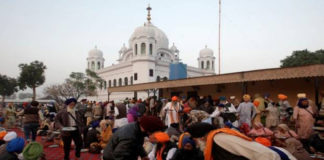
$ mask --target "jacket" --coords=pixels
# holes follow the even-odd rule
[[[17,155],[14,153],[10,153],[6,151],[0,155],[0,160],[19,160]]]
[[[69,115],[66,108],[65,108],[58,112],[58,113],[55,118],[55,128],[58,129],[62,129],[64,127],[69,127]],[[83,130],[85,126],[82,124],[86,124],[84,122],[83,116],[82,118],[82,113],[80,113],[77,109],[75,112],[76,118],[75,116],[79,132],[82,133]],[[69,135],[65,132],[61,132],[62,136],[66,136]]]
[[[127,117],[127,113],[126,104],[125,106],[122,102],[122,104],[117,104],[116,106],[118,110],[119,113],[117,117],[116,118],[116,119],[125,118]]]
[[[109,141],[106,147],[104,148],[103,157],[104,160],[137,160],[138,156],[143,157],[147,156],[147,155],[143,147],[144,139],[145,135],[140,129],[138,122],[134,122],[126,125],[118,129],[113,135]]]
[[[192,149],[194,150],[188,151],[184,149],[178,149],[175,153],[171,160],[204,160],[204,157],[203,152],[196,148]]]
[[[35,123],[39,123],[39,116],[38,111],[39,113],[39,109],[35,107],[27,107],[24,111],[24,118],[23,122],[24,124]]]

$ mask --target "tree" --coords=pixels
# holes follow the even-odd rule
[[[49,86],[44,89],[44,94],[51,97],[57,101],[58,103],[60,102],[64,102],[64,100],[73,97],[77,99],[77,101],[80,97],[85,96],[95,96],[96,94],[96,89],[98,88],[102,88],[103,79],[100,78],[95,72],[88,70],[86,70],[86,74],[79,72],[73,72],[71,73],[69,78],[65,80],[65,82],[61,84],[53,85]]]
[[[74,88],[74,87],[70,85],[66,82],[63,82],[65,83],[52,85],[46,87],[44,90],[44,94],[48,97],[50,97],[56,101],[57,103],[62,104],[63,104],[65,100],[71,97],[76,97],[74,93],[75,93]]]
[[[301,66],[315,64],[324,64],[324,50],[318,50],[314,52],[311,52],[306,49],[304,50],[294,51],[291,56],[286,57],[285,59],[281,60],[281,67],[286,67]]]
[[[21,99],[32,98],[33,96],[33,94],[31,93],[19,93],[18,98]]]
[[[9,96],[6,96],[6,99],[16,99],[17,97],[17,95],[15,94],[13,94]]]
[[[79,72],[73,72],[70,74],[70,78],[66,80],[67,85],[69,85],[73,86],[74,90],[70,92],[74,93],[75,96],[74,97],[78,99],[79,98],[82,96],[95,96],[97,92],[96,91],[97,87],[98,88],[102,89],[104,80],[97,75],[96,72],[90,71],[92,70],[87,69],[86,72],[86,74]]]
[[[45,75],[44,75],[46,67],[42,62],[35,60],[37,61],[32,62],[28,65],[29,64],[20,64],[19,67],[21,71],[18,79],[19,83],[19,88],[23,90],[25,90],[27,87],[32,88],[33,92],[33,96],[32,99],[35,100],[36,96],[36,88],[42,85],[45,81]]]
[[[13,94],[18,91],[18,87],[17,89],[18,84],[16,79],[14,78],[7,77],[6,75],[0,75],[0,94],[2,97],[2,104],[4,104],[5,98],[7,96],[9,96]]]

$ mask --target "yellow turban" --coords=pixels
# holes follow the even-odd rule
[[[250,101],[251,97],[249,94],[245,94],[244,96],[243,94],[243,99],[249,99]]]
[[[306,93],[298,93],[297,95],[298,99],[302,98],[306,98]]]

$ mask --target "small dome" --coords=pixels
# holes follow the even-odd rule
[[[202,57],[214,57],[214,53],[213,50],[212,50],[208,48],[207,49],[207,44],[204,49],[200,50],[199,54],[201,58]]]
[[[88,54],[89,57],[103,57],[103,52],[101,50],[97,49],[97,46],[95,46],[95,48],[89,51]]]
[[[156,40],[157,48],[168,48],[169,42],[167,37],[164,32],[149,22],[147,23],[145,23],[144,26],[137,27],[133,33],[129,40],[130,46],[134,40],[140,38],[144,37],[147,38],[152,38]]]
[[[175,45],[174,42],[170,49],[171,51],[176,53],[179,52],[179,51]]]

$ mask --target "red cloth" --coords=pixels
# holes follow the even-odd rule
[[[141,128],[142,126],[144,130],[151,133],[155,133],[154,132],[163,130],[164,128],[163,122],[158,118],[154,116],[143,116],[142,118],[141,116],[140,123],[139,121]]]

